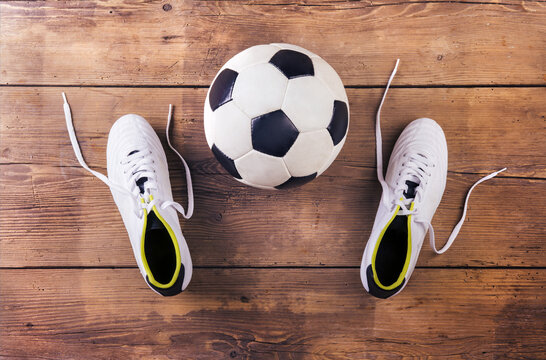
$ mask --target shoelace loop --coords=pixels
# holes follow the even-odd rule
[[[77,159],[81,166],[102,181],[111,188],[129,197],[133,200],[135,214],[141,218],[145,209],[148,213],[157,205],[162,209],[172,207],[181,214],[184,218],[188,219],[193,215],[194,205],[193,190],[190,169],[186,162],[177,150],[171,145],[169,132],[172,116],[172,104],[169,104],[169,110],[166,131],[166,136],[169,147],[177,154],[183,164],[185,171],[188,195],[188,207],[187,211],[177,202],[166,200],[154,199],[146,201],[144,198],[140,196],[140,191],[136,183],[138,179],[146,176],[150,179],[144,184],[145,189],[156,189],[157,185],[155,178],[155,171],[147,166],[153,164],[153,160],[148,157],[149,153],[142,149],[143,153],[139,154],[140,150],[136,149],[137,151],[127,157],[121,165],[125,167],[126,174],[131,172],[129,180],[131,184],[131,191],[127,190],[124,186],[112,182],[108,177],[101,173],[91,169],[84,160],[75,131],[72,118],[71,110],[64,91],[62,95],[64,101],[63,106],[67,128],[73,149]]]
[[[146,180],[142,185],[144,193],[151,192],[153,190],[157,190],[156,176],[155,165],[154,167],[155,162],[151,156],[153,155],[152,151],[143,149],[135,149],[123,160],[120,161],[120,165],[124,168],[123,172],[127,178],[127,182],[132,190],[130,190],[136,197],[140,196],[141,190],[139,186],[137,185],[139,180],[145,178]]]
[[[508,168],[505,168],[484,176],[473,184],[467,193],[464,204],[463,213],[458,223],[456,224],[444,246],[439,251],[436,247],[434,231],[431,223],[423,219],[420,219],[418,208],[410,211],[408,202],[396,197],[390,200],[390,189],[384,177],[383,170],[382,141],[380,123],[380,113],[392,81],[397,71],[400,60],[397,59],[395,66],[389,78],[382,98],[376,114],[376,148],[377,176],[383,190],[382,200],[387,206],[396,205],[400,205],[400,214],[405,215],[413,214],[415,223],[420,223],[424,225],[426,230],[430,230],[429,237],[431,247],[437,254],[441,254],[448,250],[455,240],[465,220],[469,197],[474,188],[481,183],[494,177]],[[430,176],[425,169],[417,167],[411,165],[412,175],[422,176],[424,180]],[[426,181],[418,185],[415,192],[422,191],[422,187],[427,185]],[[418,160],[416,164],[421,163],[425,165],[424,161]],[[396,190],[400,190],[401,184],[398,185]],[[412,156],[413,161],[416,161],[415,156]],[[404,168],[409,170],[409,167]],[[397,192],[396,196],[400,195]],[[413,171],[420,170],[417,172]]]
[[[428,185],[429,180],[432,175],[430,172],[432,167],[434,167],[434,157],[430,154],[423,151],[415,154],[403,154],[403,157],[407,159],[402,164],[402,170],[399,172],[398,177],[394,191],[395,196],[392,200],[393,205],[400,205],[400,198],[404,198],[403,194],[409,192],[409,187],[406,181],[416,182],[418,184],[415,189],[414,201],[419,204],[423,195],[423,188]],[[411,203],[410,199],[404,202],[404,207],[408,207]]]

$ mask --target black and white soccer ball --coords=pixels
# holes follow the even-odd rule
[[[218,72],[208,92],[204,108],[204,125],[207,142],[218,161],[236,179],[251,186],[268,189],[283,189],[305,184],[324,172],[336,158],[345,142],[349,123],[349,109],[347,96],[342,82],[335,70],[319,56],[295,45],[284,44],[254,45],[231,58]]]

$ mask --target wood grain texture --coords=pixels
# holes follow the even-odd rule
[[[1,84],[29,84],[208,85],[222,64],[241,50],[258,43],[285,42],[301,45],[325,58],[340,74],[346,85],[383,85],[395,59],[401,57],[403,65],[394,83],[407,85],[456,84],[545,84],[546,8],[543,2],[525,1],[430,1],[373,1],[299,1],[292,4],[276,1],[157,1],[148,2],[116,0],[111,2],[86,1],[4,2],[0,4],[0,42],[2,57],[0,72]]]
[[[300,0],[291,4],[283,0],[175,0],[50,1],[0,1],[0,303],[0,359],[332,359],[446,358],[451,359],[545,359],[546,317],[545,202],[540,200],[546,185],[546,5],[545,1],[495,0],[364,0]],[[268,192],[246,187],[231,179],[214,159],[204,140],[202,113],[207,88],[222,63],[250,45],[270,42],[293,42],[319,54],[334,66],[347,86],[351,109],[349,139],[337,160],[325,174],[304,187],[286,192]],[[192,167],[196,199],[196,215],[182,224],[196,268],[187,292],[170,299],[153,294],[139,274],[123,224],[106,186],[79,167],[69,142],[62,109],[61,91],[67,91],[84,156],[93,168],[104,171],[108,131],[115,120],[126,113],[138,113],[148,119],[163,140],[169,102],[175,105],[173,140]],[[358,265],[374,219],[380,188],[375,176],[374,114],[396,57],[403,61],[383,111],[384,154],[389,154],[398,135],[411,120],[424,116],[436,119],[445,130],[450,152],[447,191],[433,221],[438,242],[445,240],[460,215],[466,190],[480,175],[506,166],[510,170],[474,190],[466,223],[450,252],[436,257],[425,242],[417,268],[404,292],[386,302],[367,295],[360,282]],[[186,204],[182,168],[171,151],[167,150],[175,200]]]
[[[93,357],[100,359],[145,357],[159,359],[335,359],[404,358],[428,358],[533,359],[542,358],[546,350],[544,342],[546,315],[544,306],[546,270],[478,270],[418,269],[403,293],[387,301],[374,299],[363,291],[357,269],[294,269],[286,270],[232,269],[228,270],[198,269],[187,292],[173,298],[161,298],[148,289],[136,269],[102,269],[28,270],[0,270],[0,329],[0,358],[76,359]]]
[[[381,189],[375,178],[375,170],[362,168],[343,174],[330,173],[299,189],[273,192],[254,189],[238,183],[229,176],[196,174],[194,178],[196,208],[194,217],[183,223],[183,230],[196,266],[358,266],[373,223]],[[107,187],[81,168],[19,165],[2,165],[0,169],[0,190],[3,194],[0,212],[10,215],[0,217],[0,243],[1,265],[11,267],[40,266],[134,266],[135,262],[123,223]],[[418,266],[546,266],[544,258],[544,218],[535,214],[545,214],[546,204],[535,199],[544,189],[544,181],[512,178],[497,178],[477,188],[473,194],[467,219],[458,239],[449,252],[436,257],[425,241]],[[478,176],[449,174],[445,195],[433,221],[438,242],[445,241],[461,214],[465,193]],[[186,205],[181,171],[175,171],[173,180],[175,199]]]
[[[375,215],[380,189],[375,177],[374,112],[381,91],[377,89],[354,89],[349,91],[353,114],[349,138],[339,158],[323,176],[303,188],[289,192],[260,191],[241,185],[224,173],[206,145],[202,128],[201,107],[207,89],[70,89],[68,93],[84,155],[93,168],[104,169],[107,137],[110,126],[122,113],[135,112],[144,115],[163,137],[167,103],[182,104],[176,107],[173,134],[174,145],[182,151],[193,170],[196,195],[196,216],[182,226],[197,266],[358,266]],[[134,261],[123,225],[107,188],[78,166],[67,135],[59,88],[5,88],[0,90],[2,96],[0,146],[0,190],[4,194],[0,209],[13,215],[0,218],[0,252],[2,266],[133,266]],[[383,115],[385,152],[389,152],[404,125],[421,114],[442,120],[450,148],[450,170],[446,193],[433,222],[439,241],[446,238],[460,215],[464,194],[478,176],[458,172],[481,172],[509,166],[508,176],[546,176],[546,165],[544,147],[544,89],[393,89]],[[419,266],[545,266],[542,251],[544,244],[543,223],[544,203],[534,200],[544,188],[544,179],[498,178],[478,188],[473,196],[467,221],[452,251],[442,256],[433,256],[426,243]],[[175,200],[186,203],[180,166],[168,149]],[[526,104],[518,108],[513,102]]]
[[[67,134],[62,105],[61,91],[66,91],[72,108],[76,130],[80,140],[84,156],[92,167],[105,168],[106,146],[109,129],[116,119],[127,113],[136,113],[145,117],[158,132],[163,140],[169,102],[175,105],[172,135],[175,144],[182,152],[195,172],[213,174],[225,173],[212,155],[206,143],[203,128],[203,106],[207,89],[75,88],[9,88],[0,88],[0,131],[0,163],[46,164],[56,166],[78,166]],[[444,129],[449,147],[449,170],[458,173],[482,173],[508,166],[507,176],[546,178],[546,108],[544,104],[546,88],[434,88],[430,89],[392,89],[383,110],[382,121],[384,152],[389,154],[398,136],[408,123],[419,117],[429,117],[438,121]],[[375,114],[383,89],[348,89],[351,114],[351,120],[348,138],[343,150],[328,173],[349,176],[360,168],[375,168]]]

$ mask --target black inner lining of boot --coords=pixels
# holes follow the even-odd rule
[[[380,283],[385,286],[389,286],[396,282],[402,271],[406,260],[408,245],[408,231],[407,227],[408,215],[398,215],[393,220],[385,232],[383,237],[380,242],[376,255],[375,262],[375,270]]]
[[[147,177],[142,177],[136,181],[136,183],[139,188],[141,194],[144,194],[145,190],[144,187],[144,183],[149,180],[148,179]]]
[[[176,253],[175,246],[168,231],[162,222],[156,215],[154,211],[148,213],[144,247],[145,255],[148,265],[153,276],[156,281],[162,284],[166,284],[170,282],[174,275],[176,268]]]
[[[419,184],[415,182],[408,180],[404,183],[408,186],[408,190],[403,192],[403,196],[407,199],[411,199],[415,198],[415,195],[416,189]]]

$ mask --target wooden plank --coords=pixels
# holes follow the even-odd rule
[[[202,129],[201,108],[206,89],[71,89],[69,95],[84,154],[93,168],[105,167],[105,147],[110,124],[123,113],[134,112],[144,115],[158,131],[163,132],[167,103],[183,104],[175,109],[174,143],[191,163],[196,185],[197,215],[183,226],[195,263],[209,266],[224,265],[306,265],[357,266],[374,217],[380,190],[374,175],[375,156],[373,130],[375,107],[381,94],[380,89],[354,89],[349,92],[353,114],[349,138],[339,158],[323,177],[302,189],[287,193],[269,193],[242,186],[225,176],[206,145]],[[108,191],[102,184],[79,168],[68,139],[61,107],[60,88],[2,88],[0,145],[0,187],[4,195],[0,208],[14,216],[0,218],[0,250],[3,266],[85,266],[89,265],[130,266],[134,264],[123,227]],[[545,176],[544,128],[539,124],[546,114],[543,103],[545,89],[498,89],[393,89],[383,116],[385,151],[389,152],[403,126],[412,119],[424,115],[438,119],[444,126],[450,147],[450,170],[457,172],[481,172],[509,166],[508,176]],[[544,245],[542,217],[536,215],[544,212],[544,204],[535,200],[543,187],[543,180],[498,179],[479,189],[472,200],[470,216],[452,252],[436,258],[426,249],[421,256],[420,266],[454,265],[492,266],[545,266],[541,250]],[[459,216],[464,194],[477,176],[450,173],[446,195],[434,221],[439,239],[445,239]],[[168,150],[176,199],[185,204],[179,164]]]
[[[101,84],[208,85],[221,65],[241,50],[258,43],[285,42],[301,45],[321,55],[336,68],[347,85],[383,85],[395,59],[401,57],[403,66],[394,84],[415,85],[446,84],[545,84],[546,9],[541,1],[504,1],[500,2],[466,1],[407,1],[401,2],[301,1],[291,4],[281,1],[193,1],[143,2],[118,0],[106,3],[95,1],[77,1],[59,2],[50,0],[45,2],[8,1],[0,4],[0,39],[2,58],[0,73],[2,84]]]
[[[543,358],[546,349],[545,270],[492,270],[418,269],[403,293],[387,301],[374,299],[363,291],[357,269],[295,269],[281,270],[238,269],[224,270],[201,269],[195,272],[194,279],[185,293],[173,298],[161,298],[148,289],[135,269],[100,269],[28,270],[0,270],[0,357],[10,358],[71,359],[90,358],[180,358],[217,359],[221,358],[300,359],[308,358],[353,359],[413,357],[506,359]]]
[[[183,230],[196,266],[358,266],[373,223],[381,190],[373,169],[355,168],[350,172],[340,173],[330,172],[302,188],[286,192],[256,190],[238,183],[227,175],[209,175],[198,173],[194,176],[196,207],[194,218],[183,223]],[[31,165],[1,165],[0,170],[0,191],[3,195],[0,212],[7,215],[0,217],[0,243],[1,265],[5,267],[44,266],[134,266],[135,262],[123,224],[107,187],[81,168]],[[544,266],[544,216],[546,204],[535,199],[544,189],[544,180],[497,178],[477,188],[473,194],[467,219],[458,239],[449,252],[436,257],[425,242],[418,266]],[[438,242],[445,241],[460,215],[465,193],[478,176],[472,175],[449,174],[446,193],[433,221]],[[175,199],[186,205],[181,170],[172,171]]]
[[[205,141],[202,118],[206,89],[74,88],[11,88],[0,88],[0,163],[47,164],[57,166],[78,166],[69,141],[63,114],[61,91],[66,90],[72,107],[75,125],[85,157],[92,167],[105,168],[107,136],[112,123],[125,113],[138,113],[148,119],[163,139],[169,102],[175,105],[173,136],[174,142],[197,173],[226,173],[213,157]],[[506,166],[510,169],[505,175],[546,178],[546,147],[544,141],[546,130],[544,125],[546,88],[459,88],[433,89],[392,89],[383,111],[383,125],[384,153],[389,154],[396,139],[402,130],[411,120],[425,116],[435,119],[444,127],[449,147],[449,169],[454,172],[483,173]],[[351,121],[349,134],[345,147],[332,167],[327,173],[350,176],[356,167],[375,167],[375,114],[383,89],[349,89],[348,94],[351,107]]]

